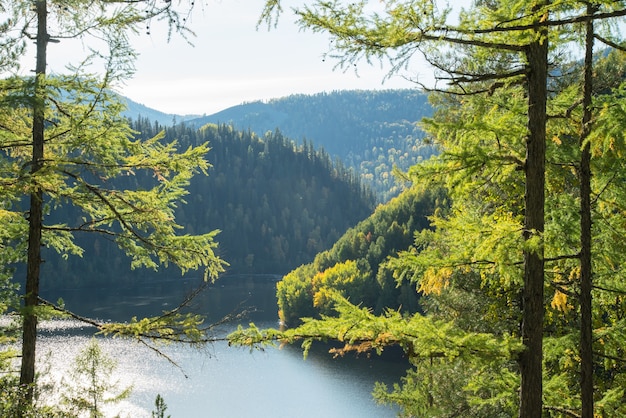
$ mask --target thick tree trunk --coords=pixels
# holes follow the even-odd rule
[[[580,298],[581,321],[580,326],[580,345],[581,373],[580,378],[582,409],[580,418],[593,418],[594,403],[593,396],[593,363],[592,340],[592,272],[591,237],[592,220],[591,215],[591,192],[590,145],[585,142],[590,132],[592,116],[591,112],[593,81],[593,57],[594,29],[593,20],[588,20],[586,30],[586,48],[584,68],[583,101],[583,112],[580,142],[582,149],[579,174],[580,186],[580,209],[581,213],[580,236],[581,241],[580,262],[581,273]],[[593,15],[595,11],[594,5],[588,5],[587,10],[588,14]]]
[[[30,199],[28,246],[27,261],[27,270],[24,299],[24,312],[22,348],[22,359],[20,379],[20,383],[26,390],[25,403],[32,404],[35,376],[35,361],[37,330],[37,317],[35,309],[38,304],[39,292],[39,279],[41,260],[41,245],[43,218],[43,193],[33,181]],[[44,134],[45,88],[42,84],[45,80],[46,62],[46,50],[48,41],[47,24],[47,7],[46,0],[37,0],[36,7],[38,22],[38,28],[36,44],[37,52],[35,75],[34,94],[32,99],[33,109],[32,140],[33,140],[31,173],[35,175],[42,168],[44,155]]]
[[[547,72],[548,42],[546,29],[537,29],[538,39],[529,45],[526,53],[528,62],[528,135],[526,143],[525,186],[525,214],[524,237],[527,241],[537,237],[541,239],[544,230],[545,196],[545,148],[546,132]],[[536,418],[542,416],[542,353],[544,310],[544,267],[543,244],[535,249],[524,248],[524,274],[522,336],[525,349],[520,358],[521,387],[519,416],[525,418]]]

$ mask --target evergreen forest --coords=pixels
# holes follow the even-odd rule
[[[301,144],[307,141],[324,150],[334,159],[338,158],[346,167],[353,168],[360,177],[362,182],[373,190],[378,202],[384,202],[397,195],[406,185],[393,175],[394,168],[404,171],[414,164],[427,159],[436,152],[436,147],[424,141],[424,133],[417,125],[421,119],[433,113],[425,93],[417,89],[396,89],[392,90],[354,90],[326,92],[312,95],[293,95],[261,102],[246,103],[226,109],[215,114],[185,121],[188,126],[199,127],[207,123],[228,123],[241,130],[251,130],[261,137],[267,132],[278,128],[286,136]]]
[[[392,269],[385,267],[386,259],[411,246],[415,235],[430,227],[429,218],[437,208],[446,207],[447,200],[442,190],[437,188],[421,191],[416,188],[409,188],[387,203],[377,207],[373,214],[348,230],[331,248],[317,254],[313,262],[301,266],[285,275],[277,286],[278,303],[280,320],[286,325],[293,326],[298,325],[303,317],[318,317],[333,314],[333,292],[339,292],[350,301],[379,314],[388,309],[399,310],[408,314],[420,311],[419,295],[415,287],[395,280]]]
[[[311,261],[317,253],[327,249],[352,226],[369,215],[373,209],[374,197],[355,175],[339,161],[333,161],[324,150],[316,150],[308,141],[299,146],[278,131],[266,133],[262,139],[252,132],[239,131],[228,125],[207,125],[199,129],[178,125],[166,128],[148,119],[141,119],[131,123],[140,140],[146,140],[164,130],[164,143],[175,141],[183,148],[209,143],[208,159],[211,165],[206,175],[195,176],[189,183],[184,201],[175,208],[176,219],[187,232],[193,234],[211,228],[219,230],[217,253],[229,264],[225,274],[283,274],[300,265]],[[61,257],[53,251],[46,251],[42,272],[47,276],[45,287],[68,287],[132,285],[142,281],[176,277],[181,274],[170,268],[162,268],[158,271],[129,269],[130,260],[113,245],[107,237],[87,234],[75,238],[85,252],[82,257]],[[144,189],[152,180],[150,176],[134,175],[115,180],[121,187]],[[59,219],[73,213],[71,208],[61,206],[51,213],[51,219]]]

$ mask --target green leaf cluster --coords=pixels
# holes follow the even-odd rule
[[[201,315],[189,313],[171,312],[165,312],[163,315],[155,317],[141,318],[134,317],[129,321],[125,323],[105,323],[100,326],[100,333],[106,336],[139,339],[137,340],[161,341],[165,343],[180,342],[195,344],[200,344],[206,341],[207,336],[203,327],[204,319]]]

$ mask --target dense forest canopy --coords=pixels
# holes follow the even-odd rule
[[[323,148],[333,159],[338,158],[345,166],[355,169],[364,184],[368,185],[375,193],[378,201],[383,202],[398,194],[405,185],[393,176],[393,169],[407,170],[411,165],[427,159],[436,152],[436,147],[424,141],[424,134],[417,124],[421,119],[432,114],[432,109],[428,103],[426,94],[418,90],[400,89],[390,90],[337,91],[310,95],[294,95],[262,102],[245,103],[199,119],[186,121],[185,125],[199,127],[206,123],[228,123],[239,129],[255,131],[261,137],[267,132],[278,128],[286,136],[302,144],[305,140],[313,143],[316,148]]]
[[[351,228],[337,240],[331,248],[317,254],[313,262],[301,266],[288,273],[278,284],[277,290],[280,320],[286,325],[296,326],[303,317],[318,317],[322,314],[332,314],[333,303],[332,292],[338,292],[355,304],[379,313],[389,309],[399,310],[407,314],[419,311],[419,295],[414,286],[396,281],[392,270],[384,266],[385,260],[410,246],[416,234],[430,226],[428,219],[437,209],[441,210],[447,206],[447,199],[441,189],[424,190],[414,187],[404,191],[387,203],[377,207],[373,214]]]
[[[176,139],[182,148],[208,143],[211,166],[206,176],[196,176],[190,182],[185,202],[176,207],[176,217],[185,230],[191,233],[204,230],[208,224],[220,230],[218,253],[228,262],[227,273],[260,273],[281,274],[312,260],[316,254],[328,248],[349,228],[369,215],[373,209],[374,201],[372,193],[361,185],[359,178],[337,161],[333,162],[324,150],[317,150],[308,142],[298,145],[278,132],[269,132],[261,139],[253,133],[238,131],[227,125],[208,125],[197,130],[178,125],[165,129],[164,142],[170,142]],[[132,284],[138,280],[154,280],[156,275],[162,277],[179,276],[173,269],[163,269],[157,273],[145,270],[131,271],[126,257],[112,246],[107,238],[87,234],[76,238],[85,251],[84,257],[63,258],[51,251],[47,252],[42,272],[47,276],[45,287],[61,287]],[[149,119],[133,122],[133,127],[144,141],[157,133],[163,128]],[[152,176],[136,175],[116,180],[121,186],[142,189],[155,180]],[[53,219],[72,214],[72,209],[62,206],[51,214]]]

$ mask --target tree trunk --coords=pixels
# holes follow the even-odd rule
[[[33,180],[31,184],[29,216],[29,225],[26,280],[25,284],[21,374],[20,375],[20,385],[26,389],[25,404],[31,404],[33,399],[35,372],[35,357],[37,333],[37,321],[36,308],[39,296],[39,279],[41,260],[41,245],[43,218],[43,194],[40,188],[36,185],[37,181]],[[38,24],[36,44],[37,49],[34,90],[34,94],[32,98],[33,120],[32,127],[32,161],[31,174],[35,175],[42,168],[44,155],[44,131],[45,89],[46,51],[48,41],[47,24],[47,7],[46,0],[38,0],[35,5],[38,19]]]
[[[528,63],[528,136],[526,142],[525,181],[525,202],[524,239],[541,238],[544,230],[545,196],[545,157],[547,85],[547,68],[548,46],[547,29],[536,29],[537,39],[529,45],[526,52]],[[536,418],[542,416],[542,349],[544,310],[544,268],[543,243],[538,249],[524,248],[524,276],[522,330],[522,337],[525,349],[520,358],[521,387],[519,416],[525,418]]]
[[[582,149],[579,174],[580,186],[580,209],[581,213],[580,236],[581,244],[580,259],[581,276],[580,293],[580,351],[581,365],[580,384],[582,408],[581,413],[581,418],[593,418],[593,364],[592,341],[592,275],[591,232],[592,225],[591,210],[591,189],[590,148],[589,143],[585,142],[590,132],[592,116],[591,112],[593,81],[593,59],[594,27],[593,20],[588,20],[586,26],[586,49],[584,67],[583,102],[583,112],[580,142]],[[587,13],[592,16],[595,12],[595,6],[588,4]]]

